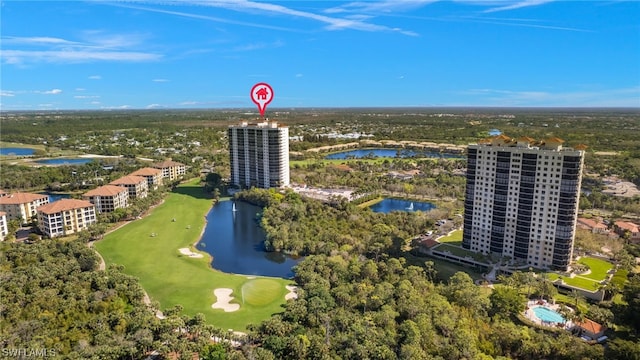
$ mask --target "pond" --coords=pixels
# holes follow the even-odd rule
[[[53,159],[48,159],[38,160],[34,162],[36,163],[46,165],[80,165],[88,163],[92,161],[93,161],[93,159],[87,158],[57,158]]]
[[[71,196],[70,194],[62,193],[55,193],[45,192],[41,192],[38,194],[48,195],[49,199],[50,204],[51,203],[56,201],[62,199],[70,198]]]
[[[433,204],[428,202],[423,202],[407,200],[391,198],[385,198],[385,199],[369,207],[372,211],[377,212],[388,213],[392,211],[428,211],[437,207]]]
[[[294,274],[292,269],[302,258],[295,259],[282,253],[265,251],[264,242],[266,235],[256,219],[262,208],[242,202],[236,202],[234,211],[234,201],[222,201],[213,207],[207,216],[207,224],[203,235],[197,247],[213,256],[212,268],[228,273],[262,276],[268,276],[286,278],[291,278]]]
[[[325,159],[329,159],[370,158],[377,158],[381,157],[386,158],[396,158],[419,157],[448,158],[463,158],[459,155],[442,153],[423,151],[403,149],[358,149],[354,150],[344,151],[331,154],[325,156]]]
[[[27,148],[7,147],[0,147],[0,155],[5,156],[29,156],[34,154],[35,150],[35,149],[31,148]]]

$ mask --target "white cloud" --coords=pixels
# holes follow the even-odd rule
[[[79,43],[63,39],[50,37],[14,37],[8,36],[6,37],[2,37],[2,43],[6,45],[7,44],[19,44],[28,45],[45,44],[52,45],[50,44],[61,45],[74,45]]]
[[[158,104],[151,104],[146,106],[146,109],[151,109],[164,108],[165,106]]]
[[[41,50],[37,51],[29,50],[3,50],[3,57],[8,64],[36,63],[39,62],[58,63],[62,62],[67,63],[83,63],[95,61],[116,61],[131,62],[152,61],[160,59],[162,56],[157,54],[138,52],[114,51],[78,50]]]
[[[73,97],[77,99],[87,99],[100,98],[100,96],[96,95],[77,95]]]
[[[160,78],[158,79],[152,79],[153,82],[161,83],[168,82],[170,81],[168,79],[164,79]]]
[[[53,90],[43,91],[37,91],[37,93],[45,94],[50,95],[55,95],[59,94],[63,92],[61,89],[51,89]]]
[[[78,92],[86,91],[86,89],[84,88],[76,88],[75,91],[80,91]]]
[[[382,1],[366,1],[352,2],[325,10],[326,13],[358,12],[383,12],[404,11],[418,8],[435,2],[439,0],[384,0]]]
[[[145,36],[138,34],[108,34],[96,31],[86,31],[82,35],[86,40],[82,42],[52,37],[2,37],[3,44],[2,61],[7,64],[20,65],[27,63],[82,63],[102,61],[130,62],[153,61],[161,59],[162,55],[154,53],[139,51],[140,45]],[[135,47],[136,51],[127,50]]]
[[[531,6],[535,6],[540,5],[550,2],[554,0],[525,0],[521,1],[517,1],[507,5],[495,7],[489,9],[484,11],[485,13],[489,13],[517,9]]]
[[[295,75],[296,78],[300,78],[303,77],[303,74],[299,73]]]
[[[15,94],[13,91],[0,91],[0,96],[12,97],[16,95]]]
[[[251,51],[264,49],[271,48],[278,48],[284,46],[284,42],[278,40],[271,43],[269,43],[259,42],[235,47],[232,51]]]
[[[92,75],[88,77],[88,79],[95,80],[100,80],[103,78],[99,75]]]
[[[532,90],[476,89],[472,89],[462,92],[460,94],[475,96],[483,105],[494,106],[541,106],[582,107],[640,107],[640,87],[629,87],[631,88],[608,89],[592,90],[594,89],[559,92]]]
[[[355,19],[340,18],[318,14],[311,12],[298,10],[281,5],[245,0],[212,0],[208,1],[164,1],[159,4],[174,4],[182,6],[188,4],[196,6],[214,7],[254,14],[257,12],[263,12],[271,14],[284,15],[299,18],[311,19],[325,24],[325,29],[330,30],[338,30],[347,29],[374,32],[396,32],[411,36],[417,36],[415,32],[370,23]],[[152,11],[172,14],[182,16],[205,19],[218,22],[233,23],[240,25],[244,25],[258,27],[265,27],[258,23],[246,23],[234,22],[224,19],[209,17],[204,17],[200,15],[153,9],[149,8],[133,7],[142,10]],[[405,3],[410,1],[404,0]]]

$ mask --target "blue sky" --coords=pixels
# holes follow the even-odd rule
[[[640,107],[640,2],[609,1],[481,0],[438,1],[426,0],[334,1],[330,2],[310,1],[187,0],[183,1],[1,1],[0,101],[3,110],[63,109],[254,108],[248,93],[255,82],[268,82],[276,93],[269,108],[308,107],[427,106],[587,106]]]

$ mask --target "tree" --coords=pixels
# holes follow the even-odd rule
[[[490,316],[495,316],[512,317],[522,312],[524,309],[526,302],[524,296],[520,294],[518,290],[513,288],[502,286],[494,288],[489,298],[491,302]]]
[[[618,338],[608,342],[608,344],[605,350],[605,354],[607,359],[629,360],[640,360],[640,343],[636,341],[631,341]]]

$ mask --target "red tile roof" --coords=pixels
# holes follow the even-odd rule
[[[625,230],[629,230],[630,232],[635,233],[639,232],[639,228],[638,225],[634,224],[635,223],[621,221],[617,221],[616,223],[615,221],[615,225],[621,229]]]
[[[60,199],[60,200],[38,207],[36,211],[48,214],[53,214],[65,211],[90,207],[94,207],[95,206],[88,201],[75,199]]]
[[[0,197],[0,204],[15,205],[19,204],[23,204],[35,201],[41,199],[45,199],[49,196],[44,194],[24,193],[14,193],[7,196]]]
[[[144,177],[127,175],[120,178],[109,183],[109,184],[114,185],[133,185],[138,184],[142,182],[147,182],[147,181]]]
[[[144,168],[142,168],[131,173],[128,175],[135,176],[151,176],[158,175],[162,173],[160,169],[148,167]]]
[[[551,138],[546,139],[546,142],[551,143],[556,143],[561,144],[565,142],[565,141],[559,138],[555,137],[551,137]]]
[[[601,229],[605,229],[608,227],[602,223],[595,221],[591,219],[583,218],[578,218],[578,222],[592,229],[597,228]]]
[[[185,166],[184,164],[170,160],[166,160],[166,161],[155,163],[152,166],[155,168],[164,168],[181,166]]]
[[[576,325],[583,329],[588,331],[594,334],[597,334],[605,330],[605,327],[602,325],[589,319],[585,318],[583,322],[576,321]]]
[[[105,185],[89,191],[84,194],[83,197],[100,196],[113,196],[119,194],[123,192],[129,192],[126,188],[120,186],[112,185]]]
[[[0,216],[5,216],[6,214],[6,212],[2,211],[0,211]]]

